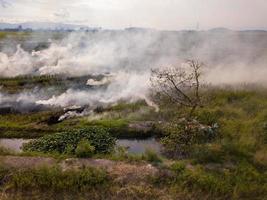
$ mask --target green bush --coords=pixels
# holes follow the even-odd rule
[[[184,120],[176,123],[175,122],[170,124],[166,127],[165,132],[166,136],[162,138],[161,142],[165,148],[164,149],[165,154],[170,157],[177,158],[179,158],[188,157],[192,151],[192,150],[195,145],[208,143],[212,141],[217,138],[218,135],[216,126],[205,126],[196,121],[188,121]]]
[[[91,145],[89,141],[85,140],[81,140],[78,144],[76,150],[75,148],[75,153],[77,157],[83,158],[90,157],[94,154],[95,148],[95,147]]]
[[[50,152],[69,153],[74,154],[76,149],[78,145],[81,140],[86,140],[90,141],[90,143],[95,149],[95,153],[108,153],[112,151],[115,145],[115,138],[111,136],[107,130],[103,128],[99,127],[90,127],[67,132],[58,133],[50,135],[47,135],[38,139],[32,141],[24,145],[23,148],[24,151],[32,151],[48,153]]]

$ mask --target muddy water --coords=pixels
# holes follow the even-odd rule
[[[158,153],[160,153],[161,147],[160,143],[153,138],[149,138],[149,139],[140,140],[134,139],[118,139],[117,141],[117,145],[120,146],[126,147],[129,153],[133,153],[140,154],[144,153],[146,150],[147,149],[151,149]],[[22,151],[21,148],[23,144],[28,142],[31,140],[19,139],[0,139],[0,146],[2,146],[15,152],[20,152]]]

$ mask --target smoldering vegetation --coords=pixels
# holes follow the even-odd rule
[[[125,100],[131,102],[142,98],[150,105],[156,107],[150,99],[150,85],[149,78],[151,69],[178,65],[182,64],[185,59],[192,58],[205,62],[204,76],[205,82],[215,84],[231,84],[248,83],[265,84],[267,53],[267,33],[263,31],[235,31],[216,29],[208,31],[161,31],[131,28],[124,30],[105,30],[99,31],[63,33],[35,32],[17,36],[7,36],[2,39],[0,45],[0,73],[1,77],[0,86],[1,97],[0,102],[1,108],[7,109],[24,110],[35,108],[40,109],[52,107],[88,106],[93,108],[113,104],[121,100]],[[15,84],[18,88],[10,92],[8,88],[8,84]],[[55,76],[44,80],[37,78]],[[29,81],[31,77],[36,77],[36,81]]]

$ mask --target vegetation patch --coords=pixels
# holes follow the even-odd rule
[[[103,128],[99,127],[87,127],[89,128],[80,129],[72,131],[53,134],[54,135],[47,135],[41,138],[32,141],[24,145],[23,148],[24,151],[33,151],[49,153],[50,152],[69,153],[74,154],[77,147],[79,143],[81,144],[78,149],[82,150],[82,146],[88,149],[89,145],[95,148],[95,153],[108,153],[112,151],[115,145],[115,138],[111,136],[107,130]],[[88,143],[89,144],[85,145],[80,142],[87,139]]]

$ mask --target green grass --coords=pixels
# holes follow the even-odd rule
[[[121,184],[110,177],[105,170],[93,168],[86,168],[79,170],[69,170],[63,171],[57,167],[50,168],[44,167],[30,170],[24,169],[19,170],[13,169],[7,169],[3,167],[0,167],[0,179],[1,183],[0,188],[1,199],[45,199],[77,199],[122,199],[120,198],[129,199],[155,199],[161,195],[165,194],[156,188],[154,188],[150,185],[142,185],[136,183],[126,184]]]
[[[57,115],[63,111],[58,110],[53,111],[47,111],[27,114],[9,114],[0,116],[0,138],[37,138],[42,136],[48,134],[59,132],[66,130],[84,128],[94,126],[98,126],[108,128],[113,136],[120,138],[145,138],[149,137],[153,134],[153,130],[149,131],[136,130],[135,128],[131,128],[128,126],[132,123],[142,122],[141,118],[143,117],[142,114],[135,114],[141,117],[133,119],[123,117],[128,114],[123,114],[121,117],[116,115],[121,115],[119,111],[107,111],[109,114],[109,116],[104,116],[100,119],[95,120],[90,119],[90,117],[84,117],[69,119],[57,124],[49,125],[45,122],[53,115]],[[117,116],[113,118],[114,114]]]
[[[186,169],[180,170],[176,179],[171,178],[170,183],[170,187],[180,192],[182,186],[185,193],[193,193],[208,199],[264,199],[267,193],[266,171],[267,167],[267,159],[266,155],[267,143],[267,133],[266,129],[267,115],[267,97],[266,89],[261,88],[245,89],[226,89],[214,88],[206,91],[204,102],[204,107],[197,110],[196,117],[201,123],[209,125],[216,123],[219,125],[219,137],[214,141],[203,144],[196,145],[190,150],[191,154],[189,157],[191,165],[194,165],[194,170],[189,171]],[[178,111],[173,111],[169,109],[169,104],[161,105],[162,116],[169,121],[180,117],[184,110],[171,108]],[[164,183],[165,180],[159,180]]]
[[[50,134],[59,131],[52,127],[47,125],[45,122],[47,120],[53,115],[57,113],[59,111],[46,111],[44,112],[33,113],[27,114],[14,114],[0,115],[0,137],[3,138],[37,138],[47,134]]]
[[[244,159],[251,163],[254,158],[256,152],[258,152],[258,156],[263,157],[260,153],[267,147],[267,132],[265,129],[265,125],[267,121],[267,97],[266,89],[259,88],[251,90],[249,89],[224,89],[216,88],[214,89],[210,89],[206,91],[204,102],[204,108],[198,109],[196,117],[201,123],[211,125],[217,123],[219,127],[218,131],[220,136],[215,141],[192,149],[192,158],[202,163],[217,162],[228,162],[237,161]],[[180,114],[179,112],[174,112],[170,115],[171,112],[166,107],[161,110],[163,116],[167,116],[166,118],[170,120],[179,118]]]
[[[185,197],[190,195],[191,199],[236,199],[241,200],[248,199],[264,199],[267,193],[267,184],[266,173],[256,168],[250,164],[246,162],[241,162],[233,168],[226,168],[223,170],[219,168],[211,170],[204,167],[200,165],[193,166],[193,169],[189,169],[185,162],[180,161],[173,164],[168,168],[174,173],[171,175],[166,175],[166,171],[163,170],[158,176],[152,178],[152,180],[156,186],[167,187],[174,193],[181,193],[182,190],[186,194]]]
[[[54,167],[44,167],[36,169],[7,169],[3,167],[0,168],[0,177],[2,181],[6,177],[5,184],[0,187],[3,188],[8,187],[9,189],[24,190],[40,190],[47,189],[57,191],[63,191],[61,190],[70,191],[83,191],[94,188],[98,186],[106,184],[108,182],[108,178],[107,174],[104,170],[100,169],[92,168],[86,168],[79,170],[69,170],[63,171],[58,167]],[[7,177],[8,174],[11,174],[11,176]]]

